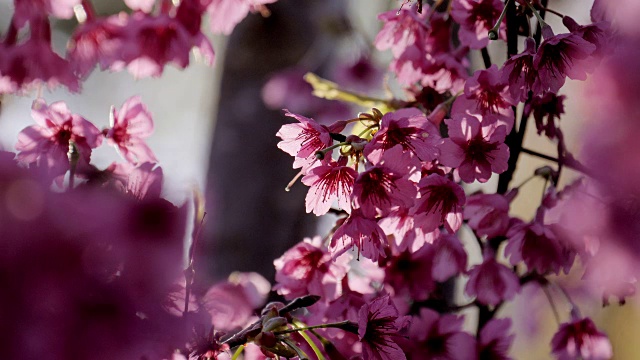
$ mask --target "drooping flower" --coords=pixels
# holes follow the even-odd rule
[[[507,318],[500,319],[494,318],[485,324],[482,328],[479,335],[477,345],[478,359],[485,360],[512,360],[509,356],[509,349],[514,339],[515,335],[513,334],[507,335],[512,322],[511,319]]]
[[[462,208],[466,200],[464,191],[459,185],[445,177],[437,174],[432,174],[421,179],[418,185],[420,196],[415,205],[412,209],[412,213],[416,219],[416,224],[422,228],[424,232],[430,232],[443,225],[452,233],[458,230],[462,224]]]
[[[351,212],[351,196],[355,179],[358,175],[356,171],[351,167],[346,165],[347,159],[343,157],[337,161],[331,161],[325,165],[319,165],[309,170],[307,174],[302,178],[302,182],[310,187],[305,200],[306,208],[306,212],[312,212],[318,216],[326,214],[329,210],[333,202],[337,200],[339,207],[347,212]]]
[[[432,275],[433,279],[440,282],[444,282],[454,276],[465,272],[467,267],[467,254],[461,242],[456,235],[443,233],[430,245],[432,252],[430,263],[432,267]]]
[[[277,134],[282,140],[277,144],[278,148],[295,157],[293,168],[302,168],[303,171],[307,170],[317,159],[315,155],[316,152],[330,146],[333,142],[328,129],[324,126],[320,125],[312,119],[299,115],[291,113],[285,109],[285,115],[295,119],[300,123],[286,124],[281,127]]]
[[[364,147],[364,153],[368,160],[375,164],[381,161],[384,153],[397,145],[401,145],[405,153],[409,156],[414,157],[421,161],[430,161],[435,159],[439,154],[437,146],[441,141],[439,133],[435,127],[424,115],[420,110],[413,108],[409,108],[387,113],[383,116],[379,130],[368,144]]]
[[[349,268],[348,263],[350,256],[346,255],[334,259],[323,244],[322,237],[317,236],[312,239],[306,238],[292,248],[288,250],[279,258],[274,261],[276,272],[275,277],[277,284],[272,288],[287,299],[291,299],[308,294],[320,295],[326,301],[332,300],[341,294],[341,283]]]
[[[72,65],[52,50],[50,25],[47,18],[39,18],[30,25],[30,36],[28,40],[18,44],[5,43],[0,45],[0,51],[2,51],[2,58],[0,62],[0,94],[26,91],[35,86],[43,84],[51,88],[61,85],[66,86],[71,92],[78,92],[80,87],[77,77],[74,75]]]
[[[369,166],[367,170],[359,174],[353,185],[353,189],[352,200],[355,206],[359,208],[366,217],[373,218],[378,214],[384,216],[391,212],[393,208],[398,207],[409,208],[413,206],[414,200],[417,193],[415,184],[409,180],[409,174],[408,169],[411,167],[409,159],[402,157],[403,150],[400,145],[395,147],[385,152],[382,159],[377,166]]]
[[[587,76],[585,66],[581,61],[585,59],[596,50],[596,46],[583,39],[580,35],[571,33],[555,35],[549,26],[545,26],[542,30],[543,34],[545,40],[541,43],[534,58],[533,64],[538,73],[538,81],[534,83],[532,91],[536,94],[542,94],[548,91],[555,93],[564,85],[566,77],[576,80],[585,80]]]
[[[433,359],[462,360],[473,360],[477,359],[476,344],[474,337],[467,333],[462,331],[462,327],[464,320],[463,316],[447,315],[440,315],[436,312],[427,308],[421,308],[418,316],[413,317],[409,332],[410,343],[406,346],[405,350],[411,360],[429,360]]]
[[[426,243],[432,243],[439,235],[439,231],[435,230],[431,232],[426,233],[419,227],[415,226],[415,221],[414,216],[410,214],[410,209],[401,207],[396,209],[384,217],[379,221],[379,225],[385,232],[390,239],[393,238],[394,247],[399,251],[408,251],[413,253],[422,247]]]
[[[510,93],[513,99],[523,102],[527,100],[529,92],[533,90],[533,87],[536,82],[538,77],[538,73],[534,67],[533,62],[536,52],[535,41],[532,37],[525,40],[525,48],[523,52],[508,59],[504,64],[502,70],[502,80],[508,84]]]
[[[358,335],[363,347],[363,354],[364,360],[406,360],[406,355],[394,341],[394,337],[397,336],[399,331],[406,327],[409,323],[408,317],[402,317],[388,295],[386,295],[364,304],[358,313]]]
[[[391,49],[395,58],[399,57],[407,48],[412,47],[421,48],[424,43],[429,31],[428,27],[424,21],[425,14],[418,14],[414,11],[407,9],[403,9],[398,12],[394,11],[389,11],[381,14],[377,17],[385,23],[376,37],[374,43],[377,49],[381,51]]]
[[[508,242],[505,248],[505,253],[509,258],[511,264],[514,265],[522,261],[526,264],[529,270],[534,270],[541,274],[551,273],[558,274],[562,271],[567,273],[573,264],[576,253],[571,247],[561,241],[553,232],[551,228],[537,221],[529,223],[525,223],[521,221],[516,221],[507,232]]]
[[[481,264],[474,266],[469,270],[469,278],[464,291],[470,296],[475,296],[478,302],[487,305],[495,306],[503,301],[509,300],[513,298],[519,290],[520,286],[519,280],[516,274],[511,269],[504,265],[497,262],[494,255],[487,251]]]
[[[69,160],[67,155],[71,141],[75,145],[84,164],[90,164],[91,149],[100,145],[102,138],[100,130],[87,120],[76,114],[71,113],[64,102],[57,102],[47,105],[43,99],[39,98],[34,101],[31,114],[37,124],[24,129],[19,133],[16,148],[19,152],[17,156],[18,160],[30,164],[35,164],[39,167],[45,168],[52,176],[63,175],[69,168]]]
[[[466,203],[464,210],[464,219],[468,221],[468,225],[480,236],[486,236],[489,238],[505,235],[509,227],[509,199],[499,194],[475,194],[468,197]]]
[[[356,247],[358,252],[358,258],[361,252],[363,256],[375,262],[381,257],[386,257],[385,251],[388,247],[387,237],[376,221],[365,217],[359,209],[354,209],[350,215],[342,225],[337,229],[332,238],[330,246],[330,250],[334,257],[336,257],[347,251],[351,248]]]
[[[126,5],[131,9],[133,10],[137,10],[142,11],[146,13],[150,13],[155,3],[155,0],[124,0]]]
[[[486,47],[489,42],[488,32],[496,24],[505,5],[499,0],[453,0],[451,10],[451,15],[456,22],[460,24],[460,30],[459,35],[462,45],[468,46],[473,49],[480,49]],[[504,20],[499,26],[499,38],[506,39],[506,25]]]
[[[559,122],[560,117],[564,112],[564,101],[567,97],[563,95],[559,96],[550,92],[540,97],[534,97],[530,103],[528,103],[525,110],[533,113],[537,131],[538,134],[544,133],[549,139],[557,139],[559,124],[556,123],[556,118]]]
[[[492,173],[501,173],[507,170],[508,166],[509,152],[508,146],[503,143],[506,137],[506,126],[493,124],[483,126],[476,116],[468,114],[453,114],[453,118],[445,120],[449,130],[449,138],[444,139],[440,147],[441,153],[439,160],[443,165],[456,168],[462,181],[469,183],[476,181],[483,182],[488,181]]]
[[[552,339],[551,343],[552,347],[552,352],[558,360],[570,360],[579,358],[586,360],[606,360],[611,359],[613,355],[611,343],[605,334],[599,331],[591,319],[572,316],[572,322],[562,324]]]
[[[156,157],[143,139],[148,137],[152,134],[154,126],[152,117],[146,106],[141,101],[140,96],[134,96],[127,100],[117,112],[115,108],[112,108],[110,129],[105,134],[108,143],[116,147],[127,161],[132,163],[153,162],[157,162]]]
[[[73,8],[81,3],[81,0],[14,0],[15,12],[13,20],[18,27],[22,27],[27,21],[32,21],[39,18],[46,17],[48,14],[61,19],[70,19],[74,14]]]
[[[418,250],[412,253],[405,251],[396,254],[388,259],[385,269],[385,283],[390,285],[394,290],[396,295],[406,294],[410,295],[413,300],[417,301],[426,300],[435,287],[435,282],[432,276],[432,265],[431,261],[433,252],[430,244],[426,244]]]
[[[149,162],[145,162],[135,166],[128,163],[118,163],[110,170],[115,178],[121,180],[123,188],[123,192],[132,196],[137,199],[146,199],[159,198],[161,193],[163,180],[163,171],[161,167],[154,163]]]

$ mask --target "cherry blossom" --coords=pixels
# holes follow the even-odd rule
[[[520,286],[519,280],[516,274],[511,269],[504,265],[497,262],[494,255],[489,253],[485,255],[483,263],[472,267],[469,271],[469,279],[466,285],[465,291],[469,296],[476,296],[478,302],[488,305],[495,306],[503,301],[512,299],[519,290]]]
[[[363,345],[363,356],[365,360],[373,359],[388,360],[399,360],[406,359],[405,355],[398,345],[394,342],[394,338],[400,330],[408,325],[409,321],[408,317],[401,317],[396,308],[391,301],[390,297],[386,295],[363,305],[358,312],[358,336]]]
[[[335,258],[353,247],[357,247],[358,259],[360,254],[369,259],[376,261],[381,257],[386,257],[385,251],[388,247],[387,238],[385,234],[376,221],[365,217],[359,209],[354,209],[350,215],[342,225],[337,229],[332,238],[329,249],[333,253]]]
[[[141,101],[140,96],[134,96],[127,100],[117,112],[115,108],[112,108],[110,129],[105,134],[108,143],[117,147],[117,148],[126,160],[132,163],[149,162],[157,162],[156,157],[146,143],[144,139],[150,136],[153,131],[153,121],[150,113],[147,108]]]
[[[264,5],[276,2],[278,0],[209,0],[207,7],[207,11],[209,15],[210,27],[212,32],[222,34],[229,35],[238,23],[244,19],[250,12],[263,11]]]
[[[509,360],[513,359],[509,355],[509,349],[515,337],[513,334],[508,335],[509,328],[511,327],[512,321],[508,318],[504,318],[500,319],[493,319],[483,326],[478,338],[478,359],[497,360]]]
[[[443,225],[450,231],[454,232],[458,230],[462,223],[462,208],[465,202],[465,195],[463,190],[459,185],[443,176],[432,174],[422,178],[418,184],[420,196],[412,210],[412,214],[416,217],[416,223],[426,232],[430,232]]]
[[[410,342],[405,350],[409,354],[411,359],[427,360],[428,359],[468,359],[472,360],[477,359],[476,349],[476,341],[471,335],[462,331],[463,317],[451,315],[440,315],[436,312],[427,308],[421,308],[418,316],[413,317],[409,331]]]
[[[36,99],[33,104],[31,114],[36,124],[22,130],[18,136],[16,148],[19,152],[17,156],[18,160],[29,164],[33,164],[46,169],[55,176],[64,174],[69,168],[68,155],[70,143],[77,147],[80,157],[87,165],[90,161],[91,151],[102,143],[102,133],[91,123],[79,115],[71,113],[64,102],[56,102],[49,105],[42,99]]]
[[[497,22],[505,5],[499,0],[454,0],[452,3],[451,15],[455,21],[461,25],[459,35],[461,43],[474,49],[479,49],[487,46],[489,42],[488,31],[492,29]],[[506,27],[503,21],[499,28],[499,38],[506,39]]]
[[[303,171],[307,170],[317,159],[315,155],[316,152],[332,145],[333,141],[328,128],[319,124],[312,119],[286,111],[285,115],[296,119],[299,123],[283,125],[276,135],[282,139],[278,144],[278,148],[295,157],[293,168],[302,168]]]
[[[319,165],[309,170],[307,174],[302,178],[302,182],[310,187],[305,200],[307,212],[312,212],[319,216],[328,212],[333,202],[337,200],[338,206],[347,212],[351,212],[351,196],[355,179],[358,173],[351,167],[346,165],[346,157],[338,161],[331,161],[325,165]]]
[[[464,182],[471,183],[476,180],[483,182],[488,181],[492,173],[502,173],[508,169],[509,149],[504,143],[506,136],[506,127],[502,125],[498,126],[494,124],[483,126],[476,116],[465,114],[454,114],[452,119],[444,120],[449,130],[449,138],[446,138],[440,147],[441,153],[439,160],[443,165],[456,168],[460,177]]]
[[[552,342],[552,351],[556,358],[560,360],[566,360],[580,358],[587,360],[606,360],[612,358],[612,349],[610,341],[605,334],[598,330],[592,320],[588,318],[573,318],[571,322],[563,323],[553,337]]]

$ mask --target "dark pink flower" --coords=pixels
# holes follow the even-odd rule
[[[184,24],[180,18],[176,18],[165,15],[151,16],[138,12],[130,16],[126,27],[127,31],[122,60],[131,74],[136,78],[152,76],[156,77],[161,75],[166,64],[172,63],[183,69],[188,66],[191,49],[197,47],[200,51],[203,59],[207,65],[213,65],[214,59],[213,49],[208,39],[200,31],[192,34],[190,24]],[[111,65],[111,70],[120,70],[124,64],[117,62]],[[183,2],[179,7],[188,6],[188,2]]]
[[[455,235],[443,233],[436,239],[432,245],[424,245],[432,247],[432,258],[430,262],[432,266],[432,275],[433,279],[440,282],[444,282],[454,276],[465,272],[467,267],[467,254],[461,242]]]
[[[342,256],[334,259],[323,244],[323,239],[317,236],[312,239],[306,238],[292,248],[288,250],[279,258],[274,261],[276,272],[275,277],[277,284],[272,288],[287,299],[291,299],[308,294],[320,295],[324,301],[331,301],[341,294],[341,283],[349,268],[348,263],[351,256]]]
[[[387,113],[383,116],[379,130],[368,144],[364,147],[364,153],[368,160],[375,164],[380,162],[384,153],[397,145],[401,145],[407,156],[414,156],[421,161],[430,161],[435,159],[439,154],[437,146],[441,141],[439,133],[435,127],[424,115],[420,110],[413,108],[409,108]]]
[[[596,48],[590,56],[590,60],[586,60],[590,63],[587,67],[590,73],[600,61],[603,57],[607,55],[607,52],[613,49],[612,43],[612,32],[610,29],[610,23],[607,21],[594,22],[593,24],[585,25],[580,25],[572,18],[568,16],[563,16],[563,23],[569,30],[572,33],[580,35],[586,41],[596,46]]]
[[[587,318],[579,318],[574,317],[570,323],[563,323],[552,339],[551,343],[552,347],[552,352],[558,360],[570,360],[574,359],[595,360],[607,360],[613,357],[612,347],[610,342],[605,334],[599,331],[591,319]]]
[[[564,113],[564,101],[567,97],[563,95],[559,96],[550,92],[540,97],[534,97],[531,102],[528,103],[525,111],[532,112],[534,117],[538,136],[544,131],[544,133],[549,139],[553,139],[557,138],[559,125],[555,122],[560,120],[560,116]]]
[[[510,93],[513,99],[522,102],[527,101],[529,92],[533,90],[533,87],[538,78],[538,73],[533,64],[533,60],[536,53],[535,41],[532,37],[525,40],[525,48],[523,52],[508,59],[504,64],[502,70],[502,80],[508,84]]]
[[[505,248],[505,253],[509,258],[511,264],[515,265],[521,261],[524,261],[530,271],[535,271],[541,274],[551,273],[558,274],[562,271],[567,273],[573,264],[576,253],[571,247],[559,240],[549,227],[544,225],[537,221],[529,223],[525,223],[521,221],[516,221],[507,232],[508,242]]]
[[[512,322],[509,318],[500,319],[494,318],[485,324],[482,328],[479,335],[477,347],[478,349],[478,359],[485,360],[512,360],[509,356],[509,349],[514,339],[515,335],[511,334],[507,335]]]
[[[509,209],[509,199],[502,195],[498,194],[476,194],[468,197],[466,203],[464,210],[464,219],[468,221],[468,225],[480,236],[486,236],[490,239],[499,236],[504,236],[509,228],[509,223],[510,219],[508,215]]]
[[[207,6],[207,11],[209,15],[211,31],[215,34],[220,34],[229,35],[238,23],[239,23],[251,12],[264,11],[264,4],[274,3],[277,0],[210,0]]]
[[[365,217],[359,209],[354,209],[350,215],[342,225],[337,229],[332,238],[331,243],[329,248],[334,257],[341,255],[351,248],[356,247],[358,252],[358,259],[361,252],[364,257],[378,262],[379,257],[386,257],[385,251],[388,247],[388,241],[385,234],[376,221]]]
[[[353,190],[352,199],[354,206],[359,208],[366,217],[373,218],[377,215],[386,216],[393,208],[398,207],[409,208],[413,206],[417,192],[415,183],[409,180],[409,175],[408,170],[411,166],[408,158],[402,157],[402,150],[401,146],[397,146],[385,152],[380,162],[374,166],[369,166],[367,170],[359,174],[353,185]]]
[[[464,291],[470,296],[475,296],[478,302],[487,305],[495,306],[504,301],[512,299],[520,289],[519,277],[508,267],[497,262],[494,254],[485,254],[483,263],[472,267],[469,271],[469,278]]]
[[[468,52],[468,48],[461,48],[453,53],[445,52],[436,54],[427,58],[426,63],[421,71],[421,76],[420,81],[422,85],[431,87],[441,93],[451,92],[456,93],[463,90],[465,82],[468,77],[469,62],[466,56]]]
[[[426,244],[416,251],[412,253],[405,251],[396,254],[388,259],[385,268],[385,283],[389,284],[394,290],[396,295],[409,294],[411,299],[417,301],[426,300],[435,287],[435,282],[432,276],[432,258],[433,250],[431,244]]]
[[[144,140],[152,134],[154,126],[152,117],[146,106],[141,101],[140,96],[134,96],[127,100],[117,112],[115,108],[112,108],[110,129],[106,133],[107,142],[117,148],[126,160],[132,163],[153,162],[158,162],[155,156]]]
[[[459,185],[445,177],[436,174],[432,174],[421,179],[418,185],[419,188],[420,198],[416,200],[416,204],[412,210],[412,214],[416,217],[416,224],[422,228],[424,232],[430,232],[443,225],[451,232],[457,231],[462,224],[462,208],[466,200],[464,191]]]
[[[463,316],[445,315],[440,315],[436,312],[427,308],[421,308],[419,316],[413,317],[409,332],[410,342],[405,349],[411,360],[430,360],[434,359],[443,360],[473,360],[477,359],[476,344],[474,337],[467,333],[462,331],[462,327],[464,320]]]
[[[146,13],[150,13],[155,3],[155,0],[124,0],[126,5],[131,9],[133,10],[137,10],[142,11]]]
[[[48,170],[50,174],[55,176],[64,174],[69,168],[69,161],[67,155],[70,143],[75,144],[80,155],[80,159],[86,164],[90,163],[91,149],[101,145],[102,139],[100,130],[87,120],[76,114],[71,113],[64,102],[55,102],[48,106],[43,99],[36,99],[32,107],[32,116],[37,124],[24,129],[19,133],[16,148],[19,152],[17,156],[18,160],[30,164],[34,164]]]
[[[532,89],[535,94],[542,94],[549,91],[556,93],[564,84],[566,77],[576,80],[585,80],[587,76],[585,67],[582,61],[595,51],[596,46],[583,39],[580,35],[571,33],[555,35],[549,26],[545,26],[542,31],[545,39],[541,44],[534,58],[533,64],[538,73],[538,80]]]
[[[334,70],[334,78],[339,80],[340,84],[355,90],[363,91],[367,91],[373,87],[378,87],[381,83],[383,74],[373,61],[368,57],[362,56],[354,62],[344,64],[340,64],[338,68]]]
[[[483,126],[475,116],[468,114],[453,114],[453,119],[444,120],[449,130],[449,138],[444,139],[440,147],[441,153],[439,160],[442,165],[456,168],[462,181],[469,183],[476,181],[483,182],[488,181],[492,173],[502,173],[508,169],[509,149],[504,143],[506,136],[506,126],[493,124]]]
[[[406,355],[394,341],[394,337],[398,336],[398,332],[407,326],[410,323],[408,317],[401,317],[389,296],[388,294],[363,305],[358,314],[358,335],[363,347],[363,354],[364,360],[406,360]]]
[[[488,31],[494,27],[505,5],[501,0],[453,0],[451,10],[451,15],[456,22],[460,24],[460,28],[459,37],[462,45],[468,46],[473,49],[480,49],[486,47],[489,42]],[[499,37],[506,40],[506,24],[504,21],[500,24],[499,33]]]
[[[293,118],[299,121],[299,123],[283,125],[276,135],[282,139],[277,146],[287,153],[295,157],[293,168],[301,168],[305,172],[317,159],[315,155],[316,152],[332,145],[333,141],[330,135],[328,128],[319,124],[312,119],[299,115],[291,113],[285,109],[285,115]]]
[[[496,123],[506,125],[507,129],[507,133],[511,131],[514,123],[514,114],[512,108],[516,103],[511,97],[508,83],[502,79],[502,74],[495,64],[485,70],[477,70],[472,77],[467,80],[464,89],[464,96],[460,96],[454,101],[451,112],[452,114],[468,112],[474,114],[478,114],[483,116],[482,121],[483,125],[488,125],[492,123]],[[495,115],[491,117],[486,117],[486,115]]]
[[[327,213],[333,202],[337,200],[339,207],[347,212],[351,212],[351,196],[355,179],[358,175],[356,171],[351,167],[346,165],[346,157],[341,160],[337,161],[331,161],[325,165],[323,164],[310,169],[307,174],[302,178],[302,182],[310,187],[305,200],[306,208],[306,212],[312,212],[319,216]]]

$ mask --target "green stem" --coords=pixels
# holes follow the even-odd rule
[[[499,37],[499,32],[500,26],[506,14],[507,10],[507,8],[511,0],[507,0],[504,7],[502,12],[499,17],[499,18],[493,28],[489,30],[488,35],[489,39],[492,40],[497,40]]]
[[[240,345],[235,352],[232,357],[231,360],[237,360],[240,355],[243,351],[245,347],[244,345]]]
[[[526,3],[529,8],[533,13],[536,17],[541,28],[542,27],[548,26],[547,24],[538,12],[529,1],[526,1]]]
[[[300,331],[299,333],[305,340],[307,342],[314,352],[318,360],[326,360],[322,353],[315,343],[313,341],[306,333],[305,331]]]
[[[324,328],[337,328],[344,329],[344,327],[350,325],[351,321],[342,321],[342,322],[322,324],[310,326],[296,328],[279,331],[274,332],[275,335],[277,335],[298,332],[304,330],[308,330]]]

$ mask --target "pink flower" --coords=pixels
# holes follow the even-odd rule
[[[161,75],[166,64],[172,63],[183,69],[189,64],[190,50],[196,46],[200,51],[206,64],[213,65],[214,55],[211,45],[207,38],[198,30],[192,34],[190,24],[182,22],[180,18],[175,18],[165,15],[151,16],[138,12],[130,16],[127,26],[126,44],[124,44],[123,56],[121,60],[125,63],[128,70],[136,79],[151,76],[157,77]],[[117,62],[111,65],[111,69],[118,70],[122,67],[121,63]],[[181,3],[177,13],[180,14],[183,7],[189,6],[189,1]]]
[[[394,337],[398,335],[398,332],[409,324],[409,317],[400,317],[397,309],[388,295],[386,295],[363,305],[358,312],[358,335],[363,347],[363,354],[364,360],[399,360],[406,359],[406,355],[394,341]]]
[[[468,75],[469,62],[466,56],[468,52],[468,48],[461,48],[453,53],[445,52],[427,57],[427,63],[421,74],[420,81],[422,85],[431,87],[441,93],[451,92],[456,93],[464,89],[464,85]]]
[[[459,35],[462,45],[468,46],[473,49],[480,49],[486,47],[489,42],[488,31],[494,27],[505,5],[501,0],[454,0],[452,4],[451,15],[455,21],[461,25]],[[504,21],[500,25],[499,34],[500,38],[506,39],[506,25]]]
[[[17,27],[21,27],[28,21],[40,18],[49,14],[62,19],[70,19],[74,14],[73,8],[81,3],[81,0],[14,0],[15,10],[14,21]]]
[[[82,78],[87,77],[96,65],[100,64],[101,69],[105,70],[115,63],[122,60],[121,57],[125,48],[125,36],[128,17],[122,13],[104,18],[100,18],[83,23],[77,27],[71,37],[68,47],[68,57],[74,69]]]
[[[372,87],[379,86],[381,83],[383,74],[373,61],[369,58],[365,56],[362,56],[353,62],[340,64],[333,72],[335,73],[333,77],[339,80],[340,84],[358,91],[367,91]]]
[[[414,156],[421,161],[430,161],[435,159],[439,154],[437,146],[441,141],[438,130],[435,127],[424,115],[420,110],[413,108],[409,108],[387,113],[383,116],[379,130],[368,144],[364,147],[364,153],[368,160],[375,164],[380,162],[384,153],[397,145],[401,145],[407,156]]]
[[[576,80],[586,80],[586,70],[581,61],[585,59],[596,50],[596,46],[585,40],[577,34],[569,33],[555,35],[549,26],[545,26],[542,31],[545,39],[540,46],[534,58],[533,64],[538,73],[538,80],[534,85],[533,89],[534,93],[539,94],[549,91],[556,93],[564,84],[566,77]]]
[[[414,252],[421,248],[426,243],[432,243],[439,235],[439,231],[435,230],[426,234],[420,227],[415,226],[414,216],[410,214],[410,209],[401,207],[396,209],[384,217],[379,221],[379,225],[385,232],[389,238],[394,240],[394,245],[398,251],[405,251]]]
[[[559,274],[562,269],[567,274],[573,263],[576,253],[570,247],[559,240],[549,227],[535,221],[527,224],[520,221],[513,224],[507,233],[508,242],[505,248],[505,253],[509,258],[511,264],[515,265],[521,261],[524,261],[530,271],[535,271],[542,275],[548,272]]]
[[[485,324],[481,330],[478,339],[478,358],[482,360],[511,360],[508,353],[515,336],[513,334],[507,335],[512,322],[509,318],[500,319],[494,318]]]
[[[355,207],[359,207],[365,217],[374,218],[379,214],[384,216],[391,212],[393,208],[398,207],[408,208],[412,207],[417,193],[415,184],[408,179],[409,176],[408,169],[410,167],[408,159],[402,157],[402,148],[398,146],[385,152],[382,159],[377,166],[369,166],[367,170],[359,174],[354,183],[352,198]]]
[[[277,0],[212,0],[207,7],[207,11],[209,15],[211,31],[215,34],[220,34],[229,35],[238,23],[240,23],[250,12],[263,11],[265,4],[273,3]]]
[[[572,316],[572,322],[568,323],[563,323],[552,339],[551,343],[552,347],[552,352],[558,360],[568,360],[580,358],[586,360],[604,360],[611,359],[613,355],[611,343],[605,334],[599,331],[591,319],[587,318],[580,319]]]
[[[331,207],[332,203],[337,200],[339,207],[347,212],[351,212],[351,205],[350,201],[355,179],[358,174],[352,167],[346,165],[346,158],[341,158],[338,162],[332,161],[325,165],[319,165],[309,170],[307,174],[302,178],[302,182],[310,187],[305,200],[306,208],[307,213],[312,211],[318,216],[326,214]]]
[[[54,52],[51,47],[51,35],[48,20],[39,20],[30,26],[32,34],[28,40],[17,45],[13,44],[0,44],[0,50],[2,54],[0,61],[0,94],[17,92],[21,90],[27,90],[36,85],[45,84],[50,88],[63,85],[73,92],[79,92],[80,86],[70,64]]]
[[[436,312],[427,308],[421,308],[419,316],[412,317],[412,322],[409,330],[410,344],[407,345],[407,353],[412,360],[429,360],[433,359],[452,360],[473,360],[477,359],[476,348],[476,342],[473,336],[461,330],[464,320],[463,316],[445,315],[440,315]]]
[[[424,245],[432,247],[432,258],[430,262],[432,266],[432,277],[437,281],[444,282],[451,278],[451,277],[465,272],[467,267],[467,254],[461,242],[455,235],[449,234],[441,234],[432,245]]]
[[[217,329],[225,331],[230,331],[248,325],[254,314],[254,309],[263,305],[271,288],[269,282],[263,277],[256,273],[240,273],[236,272],[231,274],[228,279],[211,287],[201,299],[204,307],[211,317],[212,325]]]
[[[449,138],[446,138],[440,147],[441,153],[439,160],[443,165],[456,168],[462,181],[469,183],[476,181],[483,182],[488,181],[492,173],[502,173],[508,169],[509,149],[504,143],[506,136],[506,126],[487,125],[483,126],[475,116],[467,114],[453,114],[453,119],[444,120],[449,130]]]
[[[504,236],[509,228],[509,223],[510,219],[508,215],[509,209],[509,199],[499,194],[477,194],[468,196],[464,210],[464,218],[468,221],[468,225],[480,236],[486,236],[490,239],[499,236]]]
[[[497,122],[507,127],[507,133],[511,131],[514,121],[514,114],[512,108],[516,103],[511,97],[508,84],[502,78],[502,74],[495,64],[488,69],[484,70],[477,70],[472,77],[467,80],[464,89],[464,96],[459,96],[454,103],[452,107],[452,114],[469,112],[473,114],[478,114],[483,116],[482,121],[486,125]],[[492,117],[486,117],[486,115],[495,115]]]
[[[322,238],[317,236],[312,239],[306,238],[292,248],[288,250],[279,258],[274,261],[276,272],[275,277],[277,284],[272,288],[287,299],[291,299],[308,294],[320,295],[324,301],[331,301],[341,294],[341,283],[349,268],[348,264],[350,256],[341,256],[334,260],[332,256],[322,244]]]
[[[319,124],[312,119],[299,115],[291,113],[285,109],[285,115],[293,118],[299,121],[299,123],[283,125],[276,135],[282,139],[277,146],[287,153],[295,157],[293,168],[301,168],[305,172],[317,159],[315,155],[316,152],[332,145],[333,141],[330,135],[328,128]]]
[[[475,296],[478,302],[487,305],[495,306],[504,301],[512,299],[519,290],[520,286],[519,280],[517,276],[511,269],[504,265],[497,262],[494,254],[485,254],[483,263],[472,267],[469,271],[469,278],[464,291],[470,296]]]
[[[404,251],[390,258],[387,263],[385,269],[385,283],[390,285],[394,290],[396,295],[409,294],[411,299],[417,301],[426,300],[435,287],[435,282],[432,276],[432,260],[433,250],[431,244],[426,244],[414,253]]]
[[[135,96],[128,99],[122,106],[119,111],[112,107],[111,122],[111,127],[105,134],[108,143],[116,147],[126,160],[132,163],[153,162],[157,162],[156,157],[143,139],[150,136],[153,131],[154,125],[151,115],[147,108],[141,101],[140,96]]]
[[[525,40],[525,48],[522,53],[513,56],[504,63],[502,70],[502,80],[508,84],[510,93],[513,99],[523,102],[527,100],[529,92],[533,89],[534,84],[538,81],[538,72],[534,67],[533,62],[536,51],[535,46],[535,41],[532,37]]]
[[[403,9],[398,12],[394,11],[389,11],[381,14],[377,17],[385,23],[376,37],[374,43],[377,49],[381,51],[391,49],[395,58],[398,58],[407,48],[412,47],[421,48],[425,41],[428,35],[429,29],[424,20],[425,14],[418,14],[414,11],[409,9]]]
[[[124,192],[138,199],[159,198],[161,193],[163,178],[163,172],[161,167],[154,163],[149,162],[145,162],[135,166],[129,163],[118,164],[113,168],[112,172],[115,177],[124,180]]]
[[[101,131],[91,123],[79,115],[71,113],[64,102],[55,102],[48,106],[43,99],[36,99],[33,104],[31,114],[37,124],[23,129],[18,135],[18,141],[15,149],[19,151],[16,159],[29,164],[35,164],[48,170],[51,175],[63,175],[69,168],[69,161],[67,155],[70,143],[75,144],[80,155],[80,159],[86,164],[90,163],[91,149],[101,145],[102,140]]]
[[[332,238],[329,249],[335,258],[353,247],[357,247],[358,251],[358,259],[361,252],[364,257],[376,262],[381,257],[386,257],[385,251],[388,247],[387,237],[376,221],[365,217],[359,209],[354,209],[350,215],[342,225],[337,229]]]
[[[420,196],[411,212],[416,218],[416,223],[426,232],[430,232],[443,225],[451,232],[457,231],[462,224],[462,208],[466,200],[464,191],[459,185],[445,177],[436,174],[432,174],[421,179],[418,185]]]

